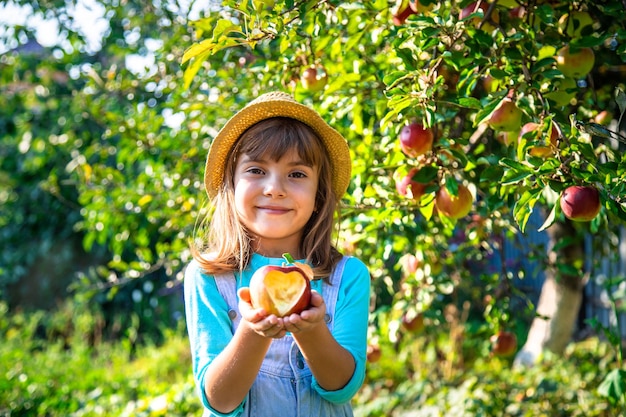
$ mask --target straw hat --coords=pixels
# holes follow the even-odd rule
[[[315,110],[297,102],[288,94],[281,92],[271,92],[262,95],[252,101],[230,119],[223,127],[212,142],[207,159],[205,173],[205,187],[208,195],[212,198],[216,195],[224,180],[225,163],[231,149],[241,135],[251,126],[265,119],[276,117],[286,117],[298,120],[311,127],[323,142],[330,156],[332,173],[333,188],[338,200],[342,197],[349,185],[351,174],[351,160],[348,146],[344,137],[325,122]]]

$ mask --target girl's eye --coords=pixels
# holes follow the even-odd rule
[[[290,174],[292,177],[297,178],[305,178],[308,176],[303,172],[301,172],[297,171],[299,172],[294,172]]]
[[[263,173],[263,171],[259,168],[250,168],[245,171],[248,173],[258,175],[262,175]]]

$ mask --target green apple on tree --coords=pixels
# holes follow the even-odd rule
[[[497,131],[517,131],[521,127],[523,113],[518,107],[514,100],[511,97],[507,96],[499,103],[489,117],[487,122],[491,128]]]
[[[327,74],[324,67],[320,65],[311,65],[304,69],[301,75],[300,80],[304,89],[311,92],[316,92],[322,90],[326,86],[328,79]]]
[[[566,45],[558,50],[555,59],[557,64],[557,68],[562,72],[564,76],[576,79],[583,78],[593,69],[595,62],[595,55],[592,48],[588,47],[571,48],[570,45]]]

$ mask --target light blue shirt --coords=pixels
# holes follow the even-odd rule
[[[298,375],[291,374],[286,380],[292,382],[294,386],[284,390],[283,396],[293,394],[294,399],[278,398],[277,402],[284,401],[300,411],[294,411],[294,415],[309,415],[306,410],[302,410],[303,405],[313,408],[319,416],[351,415],[351,411],[346,412],[349,402],[362,385],[365,375],[368,318],[369,306],[370,276],[367,267],[358,259],[350,257],[346,261],[337,295],[332,326],[332,333],[337,342],[350,352],[354,358],[356,366],[352,378],[341,390],[327,391],[319,386],[306,367],[307,375],[294,368]],[[276,381],[270,381],[259,376],[247,398],[231,414],[221,414],[212,409],[204,394],[204,375],[211,361],[223,350],[233,337],[228,303],[220,294],[213,276],[204,274],[196,261],[192,261],[185,270],[184,287],[186,317],[191,349],[193,372],[202,402],[209,415],[222,416],[238,416],[243,412],[246,401],[254,405],[255,395],[272,395],[275,391],[274,387],[266,388],[264,384],[276,384]],[[270,264],[279,265],[285,261],[281,258],[268,258],[254,253],[249,266],[242,274],[235,273],[236,289],[248,286],[253,272],[262,266]],[[299,353],[289,334],[286,338],[273,340],[271,351],[280,353],[271,360],[282,361],[288,365],[293,358],[294,364]],[[323,295],[321,280],[311,281],[312,288]],[[297,398],[299,390],[308,398],[302,405]],[[268,410],[255,410],[256,416],[270,415]],[[283,408],[281,415],[288,416],[290,411]],[[321,404],[309,405],[311,398]],[[292,368],[279,366],[280,370]]]

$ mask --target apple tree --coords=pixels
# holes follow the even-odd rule
[[[340,240],[343,250],[363,258],[371,266],[376,309],[373,336],[401,340],[402,317],[426,314],[429,323],[451,323],[472,314],[484,315],[486,324],[475,333],[494,334],[516,326],[512,313],[516,298],[523,297],[512,283],[525,274],[503,266],[494,272],[486,268],[488,258],[502,249],[502,242],[520,240],[531,228],[547,231],[551,240],[550,248],[536,248],[526,255],[537,258],[547,278],[531,331],[529,336],[523,359],[531,363],[543,349],[562,351],[572,335],[587,271],[583,236],[592,236],[594,259],[615,254],[615,228],[626,222],[626,161],[624,157],[626,31],[625,6],[621,1],[420,1],[253,1],[227,2],[191,25],[195,35],[183,57],[185,85],[192,91],[206,90],[204,98],[211,112],[236,102],[235,110],[268,89],[282,89],[314,107],[348,139],[353,157],[353,182],[344,202]],[[219,71],[236,64],[240,73],[231,82],[218,78]],[[531,222],[532,215],[541,219],[539,225]],[[529,324],[534,312],[525,316]]]

